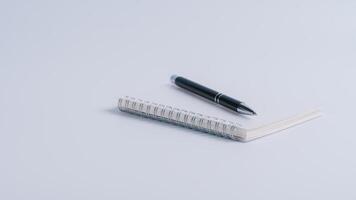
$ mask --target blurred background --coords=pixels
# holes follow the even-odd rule
[[[219,199],[356,199],[356,169],[355,103],[356,47],[356,2],[351,0],[327,1],[314,0],[302,1],[255,0],[251,1],[185,1],[147,1],[143,0],[125,1],[40,1],[6,0],[0,2],[0,199]],[[127,95],[181,107],[208,114],[221,116],[220,110],[173,90],[168,78],[173,74],[185,75],[222,90],[227,94],[238,94],[249,104],[255,105],[267,98],[283,103],[283,96],[293,97],[301,103],[311,101],[321,107],[325,114],[323,118],[293,129],[249,143],[237,143],[193,133],[187,130],[149,121],[142,121],[117,112],[116,105],[118,97]]]

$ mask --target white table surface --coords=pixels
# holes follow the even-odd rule
[[[356,199],[356,133],[355,114],[356,88],[356,1],[202,1],[23,1],[0,1],[0,199],[44,199],[223,199]],[[240,143],[149,120],[143,120],[116,111],[118,97],[128,95],[213,115],[230,115],[219,108],[177,91],[169,82],[170,74],[179,74],[198,79],[223,90],[228,94],[236,94],[255,105],[267,98],[279,99],[286,95],[293,95],[301,101],[315,101],[324,111],[323,117],[300,126],[248,143]]]

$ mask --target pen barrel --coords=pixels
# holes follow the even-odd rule
[[[241,104],[242,102],[225,95],[221,95],[217,100],[217,103],[223,106],[232,110],[237,111],[237,109]]]
[[[211,101],[216,102],[216,99],[219,94],[220,93],[216,91],[201,85],[185,78],[181,77],[177,77],[174,79],[174,83],[178,86],[191,92],[207,99]]]
[[[224,107],[240,114],[251,115],[256,115],[256,113],[251,109],[246,106],[243,102],[239,101],[221,93],[211,89],[192,81],[182,77],[173,75],[171,78],[171,81],[178,86],[199,96],[214,102]]]

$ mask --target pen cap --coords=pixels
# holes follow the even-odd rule
[[[172,75],[170,78],[171,82],[174,83],[175,83],[175,81],[178,76],[176,75]]]

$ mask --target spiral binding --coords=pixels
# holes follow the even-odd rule
[[[160,104],[153,103],[148,101],[145,101],[131,97],[127,96],[123,98],[120,98],[118,104],[118,108],[122,111],[153,119],[159,120],[181,126],[208,133],[228,138],[234,140],[242,140],[244,136],[244,130],[236,123],[217,118],[204,115],[197,113],[184,110]]]

